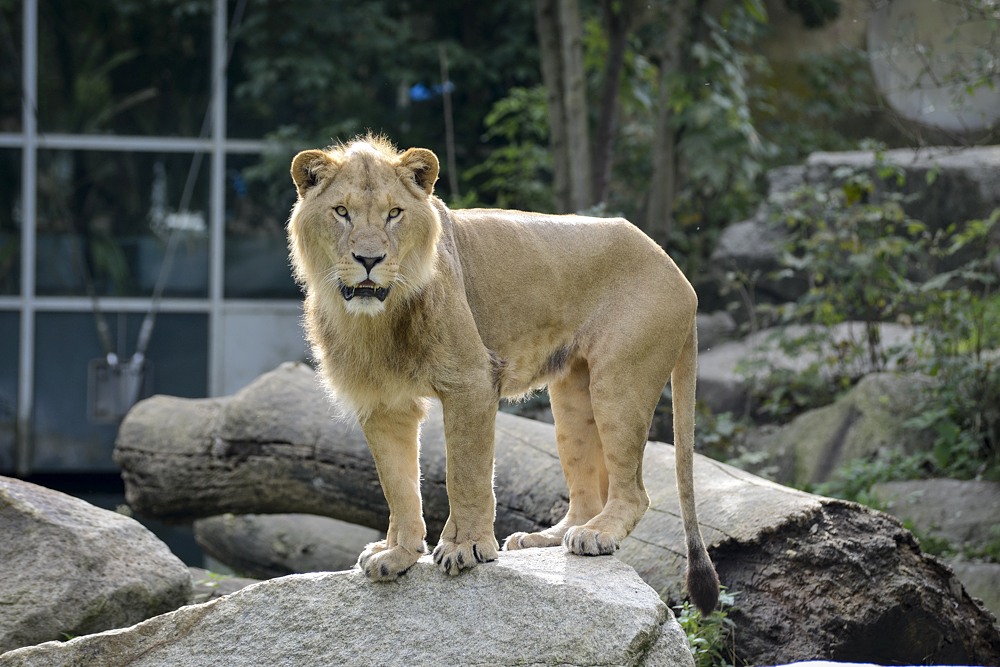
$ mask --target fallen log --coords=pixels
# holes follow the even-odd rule
[[[730,615],[736,626],[735,649],[741,663],[776,664],[819,658],[850,662],[966,664],[997,664],[1000,659],[1000,632],[992,615],[970,597],[947,567],[921,552],[915,538],[890,516],[851,503],[823,498],[778,485],[699,455],[694,468],[702,530],[723,584],[738,597]],[[288,363],[263,376],[233,397],[195,400],[158,396],[137,404],[121,425],[114,455],[125,481],[127,502],[141,515],[182,522],[225,513],[312,513],[385,531],[388,512],[364,438],[356,422],[336,419],[310,368]],[[555,451],[553,426],[501,413],[497,420],[497,536],[547,527],[562,516],[567,506],[566,488]],[[672,445],[649,443],[643,465],[652,507],[617,554],[670,604],[683,598],[683,534],[674,481]],[[422,486],[429,539],[433,543],[447,516],[443,429],[440,412],[434,409],[421,431]]]

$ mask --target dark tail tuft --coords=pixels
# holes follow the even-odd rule
[[[688,554],[687,587],[688,595],[693,604],[705,615],[709,614],[716,608],[719,598],[719,579],[706,551],[696,551]]]

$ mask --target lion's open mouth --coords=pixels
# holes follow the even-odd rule
[[[341,284],[340,290],[344,299],[348,301],[356,297],[372,297],[376,298],[380,301],[384,301],[389,293],[390,286],[380,287],[373,282],[367,279],[354,286],[349,286],[345,284]]]

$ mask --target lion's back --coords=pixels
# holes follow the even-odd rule
[[[524,370],[527,378],[554,352],[580,342],[588,331],[633,325],[625,320],[636,317],[643,321],[692,318],[697,301],[693,289],[667,254],[639,229],[624,219],[561,216],[502,210],[471,209],[452,212],[456,251],[462,267],[466,296],[485,345]]]

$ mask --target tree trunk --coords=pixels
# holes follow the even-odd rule
[[[550,136],[550,149],[553,155],[553,189],[558,212],[564,213],[569,210],[569,159],[567,149],[567,139],[562,96],[562,68],[556,16],[557,9],[556,0],[536,0],[535,5],[536,30],[539,43],[542,78],[546,91],[547,108]]]
[[[673,227],[674,219],[673,211],[677,192],[677,173],[676,132],[673,123],[672,101],[670,94],[672,79],[678,75],[695,4],[694,0],[673,0],[663,19],[666,29],[661,49],[655,54],[660,63],[659,72],[657,111],[654,127],[653,152],[653,171],[649,192],[645,230],[654,240],[666,248]]]
[[[698,455],[694,468],[702,530],[723,583],[738,596],[729,617],[735,621],[738,660],[752,664],[778,664],[822,656],[833,660],[893,663],[995,664],[1000,657],[1000,636],[990,615],[972,601],[948,568],[921,553],[915,540],[895,519],[866,508],[789,489]],[[139,403],[121,424],[114,459],[121,465],[128,503],[141,514],[162,519],[186,520],[225,513],[308,512],[385,530],[388,513],[370,454],[356,422],[335,420],[312,371],[302,365],[286,364],[230,398],[190,400],[159,396]],[[496,422],[497,535],[548,527],[562,516],[568,502],[551,426],[501,413]],[[683,597],[684,542],[673,472],[673,448],[653,442],[646,449],[643,468],[652,506],[618,552],[665,599],[676,601]],[[439,411],[434,410],[422,429],[422,486],[430,540],[433,544],[447,516],[443,427]]]
[[[612,0],[604,0],[603,7],[609,45],[608,56],[605,64],[592,170],[594,180],[593,189],[593,203],[598,204],[605,203],[608,197],[612,170],[614,141],[616,131],[622,73],[629,31],[633,21],[634,14],[639,8],[630,0],[619,2]]]
[[[582,24],[577,0],[536,0],[535,7],[536,24],[541,56],[543,81],[546,87],[550,128],[550,141],[553,154],[556,202],[561,212],[580,211],[591,204],[591,192],[589,134],[587,122],[586,80],[583,67]]]
[[[591,205],[590,144],[586,80],[583,64],[583,46],[582,23],[578,0],[558,0],[559,12],[559,33],[563,71],[563,106],[566,119],[569,162],[570,211],[580,211]]]

